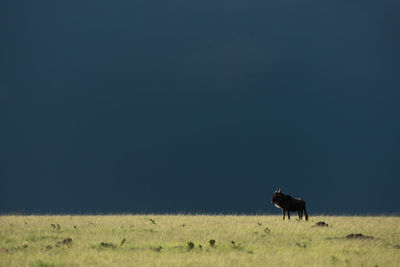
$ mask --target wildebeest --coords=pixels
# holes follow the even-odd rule
[[[290,212],[298,212],[299,220],[301,220],[303,216],[303,210],[305,214],[305,219],[308,220],[308,215],[306,209],[306,205],[304,200],[300,198],[294,198],[281,192],[278,188],[274,193],[272,197],[272,201],[271,202],[278,208],[282,208],[283,220],[285,219],[285,212],[287,212],[288,218],[290,221]]]

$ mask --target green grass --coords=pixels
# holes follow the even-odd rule
[[[363,217],[351,216],[347,217],[329,216],[311,217],[309,222],[297,221],[293,215],[291,221],[284,220],[279,216],[268,216],[150,215],[70,216],[0,216],[0,266],[159,266],[379,266],[400,266],[400,217]],[[350,240],[342,238],[353,233],[361,233],[375,238]],[[317,221],[325,221],[330,227],[312,227]],[[215,245],[211,247],[210,240],[215,240]]]

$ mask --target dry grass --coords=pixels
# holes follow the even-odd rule
[[[294,215],[291,221],[282,221],[281,216],[268,216],[150,215],[68,216],[0,216],[0,266],[282,266],[400,266],[400,217],[343,217],[335,216],[311,217],[309,222],[295,220]],[[359,233],[374,237],[373,239],[350,239],[342,238],[353,233]],[[311,227],[318,221],[325,221],[329,227]]]

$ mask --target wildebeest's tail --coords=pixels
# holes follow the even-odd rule
[[[308,215],[305,205],[304,206],[305,218],[307,222],[308,220]]]

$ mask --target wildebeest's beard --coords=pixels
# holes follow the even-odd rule
[[[281,201],[282,203],[282,194],[280,193],[276,193],[276,191],[273,195],[272,199],[272,203],[278,208],[281,208],[282,207],[281,203],[282,205]]]

